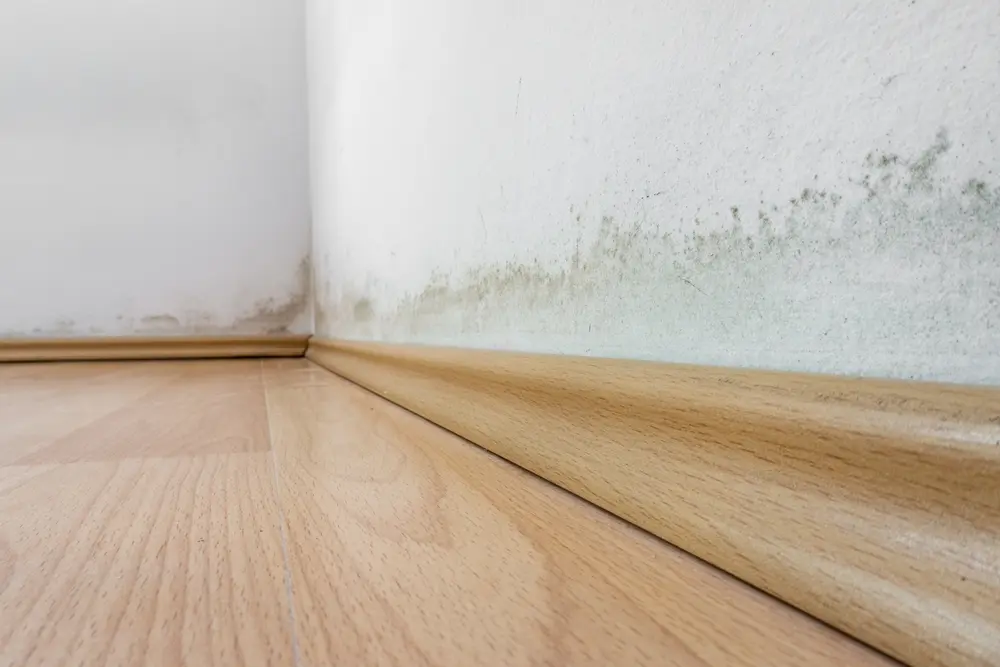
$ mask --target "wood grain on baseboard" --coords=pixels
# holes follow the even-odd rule
[[[898,663],[613,516],[356,385],[303,360],[264,363],[264,382],[279,501],[284,521],[298,651],[301,665],[359,667],[390,664],[402,667],[545,667],[900,667]]]
[[[255,336],[102,337],[58,339],[0,339],[0,362],[173,359],[259,357],[301,357],[304,353],[309,339],[308,335],[262,335]]]
[[[1000,389],[602,359],[320,340],[312,339],[307,355],[310,359],[610,511],[868,643],[913,665],[997,665],[1000,655]]]

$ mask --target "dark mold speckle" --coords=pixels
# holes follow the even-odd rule
[[[287,333],[295,323],[310,308],[309,297],[311,290],[311,266],[307,256],[300,261],[295,278],[294,288],[284,298],[268,298],[257,301],[246,314],[230,321],[220,321],[218,313],[205,311],[196,306],[171,312],[164,312],[134,317],[126,313],[120,313],[114,316],[116,333],[127,333],[161,335],[197,335]],[[35,337],[100,336],[109,332],[95,326],[79,325],[67,318],[63,318],[46,327],[35,327],[27,334],[21,331],[0,331],[0,336],[17,337],[28,335]]]
[[[805,188],[785,205],[763,203],[752,221],[734,206],[713,215],[703,211],[686,225],[664,222],[664,230],[639,217],[635,223],[602,216],[595,237],[579,239],[562,262],[515,261],[479,267],[459,276],[436,272],[422,290],[376,313],[366,290],[331,301],[319,333],[432,343],[448,340],[507,347],[512,339],[557,341],[560,352],[584,353],[591,348],[632,357],[668,358],[697,363],[732,363],[880,375],[981,381],[999,368],[980,361],[1000,348],[1000,272],[996,248],[1000,248],[1000,189],[980,179],[959,183],[940,173],[939,160],[952,146],[943,129],[927,149],[911,159],[878,151],[868,155],[853,187],[840,192],[818,186]]]

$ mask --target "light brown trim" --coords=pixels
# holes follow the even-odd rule
[[[102,360],[192,359],[197,358],[280,357],[301,357],[304,353],[310,336],[298,335],[264,335],[260,336],[150,337],[104,337],[69,339],[0,339],[0,362]]]
[[[916,665],[1000,665],[1000,389],[588,358],[312,340],[306,357],[687,550],[893,656]]]

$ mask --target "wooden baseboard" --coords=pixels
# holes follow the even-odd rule
[[[0,339],[0,362],[174,359],[262,357],[299,357],[304,354],[309,339],[308,335],[265,335],[261,336],[157,337],[110,337],[67,339]]]
[[[586,358],[319,340],[312,339],[307,358],[614,513],[889,654],[914,665],[1000,665],[1000,389]]]

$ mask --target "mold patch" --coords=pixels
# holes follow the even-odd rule
[[[238,318],[233,327],[237,332],[247,332],[273,334],[285,334],[289,332],[294,322],[306,312],[309,306],[310,287],[312,278],[310,258],[306,257],[300,261],[296,274],[295,288],[283,298],[268,298],[257,301],[248,313]]]
[[[363,323],[372,321],[375,316],[373,305],[371,301],[366,298],[362,298],[355,303],[353,307],[353,316],[355,321]]]
[[[33,328],[30,333],[14,330],[0,332],[0,336],[12,338],[20,337],[53,338],[81,336],[125,335],[220,335],[243,334],[285,334],[292,330],[309,331],[309,323],[299,321],[310,309],[311,268],[308,256],[300,261],[295,276],[294,287],[285,297],[261,299],[243,314],[234,318],[230,312],[224,315],[214,311],[207,311],[196,306],[146,315],[135,315],[120,313],[113,318],[113,325],[106,329],[96,326],[79,325],[67,318],[57,320],[51,325]]]
[[[371,318],[368,296],[346,296],[328,312],[321,334],[401,341],[658,359],[689,362],[972,382],[1000,382],[1000,189],[978,178],[961,184],[939,173],[940,157],[952,148],[943,130],[926,150],[912,158],[880,153],[870,154],[847,192],[808,188],[785,204],[763,204],[755,214],[734,208],[718,211],[714,232],[682,234],[607,216],[600,220],[597,238],[557,265],[517,262],[484,266],[459,276],[436,273],[424,289]]]

